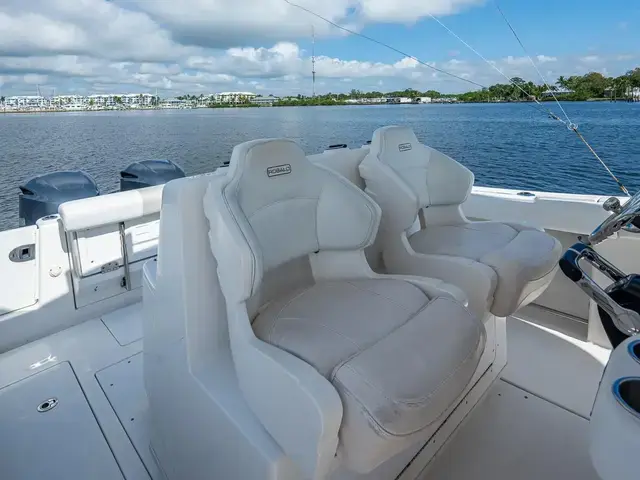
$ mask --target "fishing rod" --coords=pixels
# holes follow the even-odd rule
[[[534,103],[524,103],[547,115],[551,118],[565,125],[569,130],[573,131],[602,165],[621,190],[626,195],[631,196],[627,189],[595,151],[578,129],[577,125],[571,121],[557,99],[556,101],[568,120],[563,120],[550,109],[543,106],[539,100],[528,92],[520,85],[512,80],[501,70],[488,60],[479,52],[433,15],[429,13],[429,17],[434,20],[459,41],[463,44],[492,68],[502,75],[512,85],[525,94],[529,98],[533,98]],[[290,0],[283,0],[284,2],[309,14],[341,30],[353,35],[358,36],[400,54],[404,57],[409,58],[430,69],[484,89],[488,89],[488,87],[479,83],[439,68],[380,40],[340,25],[321,15],[309,9]],[[524,46],[512,27],[509,26],[523,48]],[[507,19],[501,11],[503,18]],[[530,60],[533,61],[529,55]]]

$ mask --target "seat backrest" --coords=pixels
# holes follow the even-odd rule
[[[309,155],[308,158],[312,163],[324,166],[340,174],[362,190],[365,190],[365,184],[359,173],[359,165],[369,151],[368,145],[363,147],[351,149],[349,148],[344,148],[332,150],[327,150],[319,154]]]
[[[239,301],[247,300],[258,291],[265,273],[298,258],[323,250],[355,250],[367,248],[375,238],[380,219],[380,209],[367,195],[344,178],[328,169],[312,164],[298,145],[292,141],[283,139],[267,139],[247,142],[234,147],[228,173],[222,180],[211,183],[204,198],[204,208],[211,225],[210,239],[213,252],[217,260],[221,285],[225,294]]]
[[[378,129],[374,132],[368,158],[374,158],[393,169],[397,174],[411,189],[417,197],[420,207],[454,205],[459,205],[467,199],[473,185],[474,177],[472,172],[451,158],[434,149],[420,143],[411,128],[398,126],[386,126]]]

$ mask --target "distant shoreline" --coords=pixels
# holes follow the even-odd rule
[[[93,108],[68,110],[64,109],[12,109],[0,108],[0,114],[56,113],[101,112],[129,112],[173,110],[191,110],[212,109],[235,108],[250,108],[293,107],[340,106],[344,107],[361,106],[386,106],[409,105],[439,105],[443,104],[447,105],[462,104],[507,104],[534,103],[534,100],[500,101],[458,101],[438,101],[422,103],[418,102],[392,103],[384,103],[354,102],[350,103],[340,102],[326,103],[288,102],[285,104],[262,105],[256,104],[230,104],[222,105],[218,104],[210,106],[166,107],[132,108],[102,109],[97,109]],[[585,100],[562,99],[561,102],[588,102],[633,103],[635,100],[614,100],[607,98],[593,98]],[[546,98],[538,100],[542,102],[552,102],[555,100]]]

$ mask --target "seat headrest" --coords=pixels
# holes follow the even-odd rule
[[[472,172],[451,158],[436,150],[420,143],[413,131],[409,127],[393,126],[378,128],[373,135],[368,163],[372,164],[379,163],[391,168],[412,191],[418,199],[419,207],[434,206],[459,205],[466,200],[471,190],[474,178]]]
[[[424,206],[430,203],[427,187],[427,173],[430,155],[425,148],[419,141],[411,128],[399,126],[386,126],[376,130],[373,135],[370,151],[380,162],[389,166],[402,178],[413,191],[418,198],[420,205]]]
[[[263,273],[294,259],[323,250],[362,250],[369,246],[375,238],[380,220],[380,208],[362,191],[343,177],[323,167],[312,164],[294,141],[283,139],[264,139],[247,142],[235,147],[232,154],[229,170],[222,181],[211,183],[204,200],[205,213],[209,219],[216,234],[211,236],[212,250],[222,269],[227,271],[226,275],[241,280],[240,286],[234,287],[243,299],[255,293],[260,285]],[[239,263],[234,263],[232,250],[238,252]]]
[[[422,146],[412,129],[408,127],[398,126],[386,126],[378,129],[374,132],[371,144],[370,151],[378,156],[380,160],[389,164],[389,160],[397,158],[398,153],[408,157],[413,155],[418,148],[419,150]]]
[[[286,139],[259,139],[240,144],[234,147],[229,166],[229,175],[234,176],[248,170],[262,170],[265,179],[287,175],[296,176],[301,168],[307,167],[309,163],[304,152],[294,141]]]

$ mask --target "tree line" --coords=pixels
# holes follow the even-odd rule
[[[608,98],[624,100],[630,96],[633,88],[640,88],[640,66],[618,77],[606,77],[598,72],[591,72],[581,76],[560,76],[554,84],[548,85],[527,81],[519,77],[510,78],[511,83],[501,84],[496,84],[484,89],[458,94],[447,94],[431,89],[423,91],[409,88],[404,90],[386,92],[374,91],[367,92],[356,89],[352,89],[349,93],[330,93],[308,97],[301,95],[282,99],[275,104],[281,106],[298,105],[329,105],[342,104],[351,99],[362,100],[385,97],[406,97],[414,99],[421,97],[429,97],[433,99],[444,98],[454,98],[463,102],[507,102],[528,101],[534,98],[541,100],[554,100],[549,91],[562,100],[581,101],[592,99],[604,99]]]
[[[582,101],[593,99],[617,99],[624,100],[632,95],[632,89],[640,87],[640,68],[635,68],[618,77],[607,77],[598,72],[590,72],[581,76],[560,76],[553,85],[537,84],[515,76],[509,84],[497,84],[484,89],[465,93],[457,96],[459,100],[469,102],[498,101],[523,101],[530,100],[534,97],[540,100],[553,100],[553,96],[548,92],[553,92],[556,97],[566,100]]]

